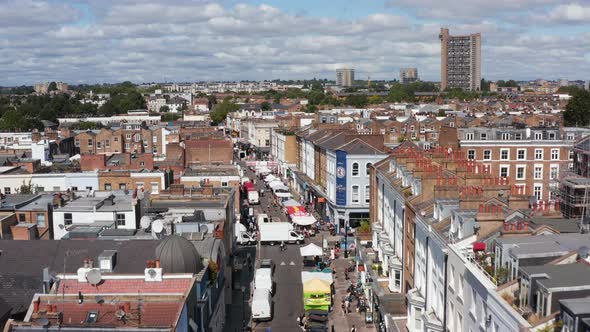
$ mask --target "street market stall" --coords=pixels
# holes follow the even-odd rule
[[[302,205],[294,199],[289,199],[283,202],[282,201],[282,205],[287,208],[289,207],[300,206]]]
[[[323,249],[319,246],[313,243],[311,243],[307,245],[300,248],[300,252],[301,256],[305,257],[308,256],[322,256],[323,254]]]
[[[310,215],[306,215],[304,216],[296,216],[292,217],[292,222],[297,225],[302,226],[310,226],[312,225],[317,221],[315,217]]]
[[[320,279],[311,279],[303,283],[303,296],[304,310],[316,310],[329,311],[332,305],[332,298],[331,285],[328,281]]]

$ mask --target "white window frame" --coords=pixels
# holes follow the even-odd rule
[[[555,180],[559,178],[559,165],[557,164],[551,164],[550,166],[549,179],[551,180]],[[553,169],[556,169],[555,176],[553,176]]]
[[[480,140],[487,140],[487,133],[480,133]]]
[[[500,160],[506,160],[510,160],[510,149],[508,148],[501,148],[500,151]],[[507,158],[505,159],[503,157],[503,152],[507,152]]]
[[[151,187],[151,194],[158,194],[159,192],[159,183],[157,182],[152,182],[150,183]]]
[[[535,149],[535,160],[543,160],[544,154],[544,149]]]
[[[559,149],[551,149],[551,160],[559,160],[560,153]]]
[[[542,200],[543,196],[543,184],[541,183],[534,183],[533,186],[533,195],[538,201]],[[541,189],[537,192],[539,192],[539,196],[537,197],[536,193],[536,189],[539,188]]]
[[[510,133],[502,133],[501,135],[501,139],[504,140],[510,140]]]
[[[525,180],[526,178],[526,165],[516,165],[516,167],[515,176],[516,180]],[[522,176],[519,176],[519,169],[522,169]]]
[[[533,179],[536,180],[542,180],[543,178],[543,165],[541,164],[534,164],[533,175]],[[540,169],[540,174],[541,175],[537,176],[537,173],[538,175],[537,170]]]
[[[351,204],[360,204],[360,186],[356,185],[352,185],[354,186],[351,186]],[[356,194],[355,192],[356,190]]]
[[[543,136],[542,132],[540,132],[536,131],[535,133],[534,131],[534,139],[537,140],[542,140],[543,138]]]
[[[467,151],[467,159],[470,160],[476,160],[476,150],[472,149],[471,149]],[[469,155],[472,154],[472,156]]]
[[[371,203],[370,202],[370,185],[366,185],[365,188],[364,192],[365,198],[364,196],[365,200],[365,204]]]
[[[492,160],[492,150],[487,149],[483,151],[483,160]],[[489,155],[486,158],[486,151]]]
[[[510,165],[506,164],[500,164],[499,167],[498,171],[499,177],[508,177],[510,176]],[[506,168],[506,175],[504,176],[502,174],[502,169]]]
[[[360,164],[358,162],[354,162],[351,166],[351,176],[354,177],[359,177],[360,175]],[[355,165],[356,167],[356,171],[355,170]],[[356,173],[355,175],[355,171]]]
[[[527,150],[525,149],[517,149],[517,160],[526,160],[527,158]],[[520,152],[523,152],[523,156],[521,159],[520,156]]]
[[[465,140],[474,140],[474,133],[472,132],[467,132],[469,133],[465,133]]]

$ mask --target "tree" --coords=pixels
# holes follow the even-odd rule
[[[51,82],[48,87],[48,92],[56,91],[57,90],[57,86],[56,82]]]
[[[222,102],[216,105],[211,113],[210,112],[211,119],[214,124],[218,124],[222,122],[226,119],[228,113],[237,111],[239,108],[239,106],[228,99],[224,99]]]
[[[261,103],[261,110],[264,111],[270,111],[272,108],[270,103],[266,101],[265,101]]]
[[[170,111],[170,110],[169,106],[165,105],[164,105],[160,107],[159,112],[162,113],[166,113]]]
[[[368,99],[367,95],[350,95],[346,97],[345,102],[350,105],[354,106],[358,108],[362,108],[366,107],[368,103]]]
[[[580,91],[575,92],[572,97],[567,104],[566,109],[563,115],[564,119],[564,124],[567,126],[588,126],[590,123],[590,91],[578,90]]]
[[[381,104],[383,102],[383,98],[379,96],[370,96],[368,99],[368,104]]]

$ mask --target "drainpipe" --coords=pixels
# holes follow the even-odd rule
[[[445,305],[445,307],[443,311],[443,331],[447,331],[447,312],[446,308],[447,298],[448,278],[448,253],[445,253],[444,262],[444,287],[443,302]],[[487,317],[483,318],[487,320]]]
[[[425,288],[424,301],[425,305],[424,309],[424,313],[426,313],[427,309],[428,299],[428,274],[429,270],[430,270],[428,265],[429,263],[429,250],[428,252],[429,244],[429,236],[427,236],[426,239],[425,251],[426,257],[426,265],[425,270],[426,268],[425,275]]]

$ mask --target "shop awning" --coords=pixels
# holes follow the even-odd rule
[[[313,279],[306,281],[303,285],[303,292],[306,293],[331,293],[331,289],[330,284],[329,282],[321,279]]]
[[[293,199],[290,199],[283,202],[282,205],[287,208],[290,207],[300,206],[301,204]]]
[[[485,251],[486,247],[486,244],[483,242],[475,242],[473,245],[473,251]]]
[[[292,218],[292,222],[295,224],[302,226],[308,226],[314,224],[317,220],[312,216],[295,216]]]

